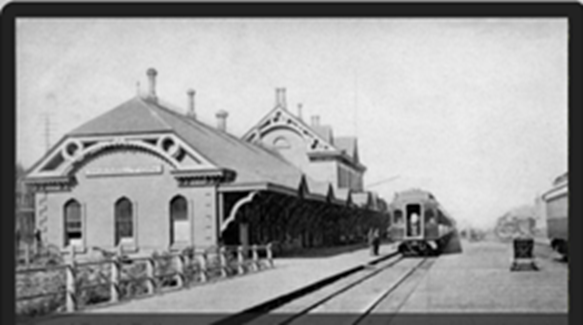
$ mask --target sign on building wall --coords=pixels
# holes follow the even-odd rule
[[[139,175],[150,174],[161,174],[163,171],[163,165],[155,165],[153,166],[127,167],[110,167],[87,169],[84,174],[88,177],[114,176],[134,175],[139,174]]]

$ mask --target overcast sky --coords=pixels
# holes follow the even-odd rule
[[[196,113],[202,121],[215,126],[214,113],[222,108],[229,112],[228,131],[240,137],[275,105],[275,87],[286,87],[288,109],[295,113],[299,102],[303,104],[304,119],[317,113],[322,124],[331,124],[335,135],[357,135],[361,161],[366,165],[365,184],[381,183],[371,188],[390,201],[395,191],[417,186],[432,191],[454,217],[461,221],[470,220],[473,225],[487,225],[510,208],[534,201],[535,196],[549,188],[553,179],[567,170],[568,151],[567,140],[568,105],[567,74],[568,25],[566,19],[328,19],[324,20],[294,19],[173,19],[155,20],[133,19],[19,19],[17,23],[17,159],[28,167],[45,153],[45,117],[50,115],[50,143],[54,143],[68,131],[135,96],[138,81],[146,91],[147,81],[145,72],[150,66],[158,69],[157,93],[162,99],[186,109],[188,87],[196,89]]]

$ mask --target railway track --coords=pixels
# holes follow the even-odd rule
[[[320,319],[318,315],[343,314],[333,324],[363,324],[370,321],[369,315],[387,310],[396,310],[406,299],[416,285],[415,281],[410,281],[421,267],[428,268],[435,258],[404,258],[400,253],[395,255],[374,265],[369,265],[358,271],[343,277],[318,289],[272,307],[247,313],[247,317],[232,318],[229,323],[248,324],[252,325],[275,324],[285,325],[292,324],[310,324],[331,319]],[[394,294],[396,299],[391,299]],[[397,290],[402,288],[406,290]]]

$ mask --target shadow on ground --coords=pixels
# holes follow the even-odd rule
[[[564,264],[568,264],[568,260],[567,256],[563,256],[553,250],[550,245],[547,245],[535,242],[533,253],[536,258],[542,258],[554,261],[555,262]]]
[[[337,255],[351,252],[368,248],[368,245],[365,243],[354,244],[330,247],[314,248],[305,248],[293,250],[279,252],[275,254],[275,257],[294,258],[312,258],[331,257]]]

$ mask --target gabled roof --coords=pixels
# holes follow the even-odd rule
[[[351,190],[348,188],[338,188],[335,190],[335,194],[336,198],[342,201],[346,202],[346,204],[350,204],[353,203],[351,196],[352,196],[352,190]]]
[[[97,135],[127,133],[137,133],[163,131],[171,131],[172,129],[165,121],[161,119],[151,105],[147,104],[146,100],[139,97],[134,97],[111,110],[91,120],[68,133],[68,135]]]
[[[312,125],[308,127],[312,129],[312,130],[326,141],[334,146],[335,144],[332,129],[332,127],[328,125]]]
[[[293,121],[293,122],[317,137],[327,150],[308,152],[311,157],[318,157],[321,155],[336,157],[343,159],[348,163],[363,171],[367,168],[359,162],[358,155],[357,142],[355,137],[342,137],[334,138],[331,126],[325,125],[309,125],[304,121],[290,112],[284,107],[278,104],[272,109],[256,124],[247,131],[241,138],[258,144],[255,137],[262,128],[269,128],[270,121],[278,114],[282,114]]]
[[[329,139],[331,136],[331,129],[328,137],[322,135],[315,131],[313,127],[304,122],[301,118],[299,118],[290,112],[283,106],[278,105],[272,109],[257,123],[246,132],[241,138],[247,141],[257,142],[254,136],[263,128],[268,127],[276,116],[287,118],[291,120],[303,130],[301,133],[305,131],[319,141],[323,148],[334,151],[335,149]],[[325,135],[326,132],[322,133]]]
[[[356,162],[358,162],[357,141],[357,137],[344,136],[342,137],[335,137],[334,140],[334,146],[341,151],[345,153]]]
[[[333,202],[336,198],[331,184],[329,183],[319,182],[309,178],[307,178],[307,184],[309,193],[315,195],[319,196],[323,198],[328,199]]]
[[[160,100],[153,100],[148,98],[136,97],[71,131],[67,136],[122,134],[161,132],[161,131],[172,132],[214,164],[222,168],[234,170],[237,174],[234,184],[251,184],[268,182],[297,190],[303,173],[275,152],[257,145],[248,143],[225,132],[220,131],[201,122],[190,118],[171,109],[172,105],[165,103]]]
[[[351,198],[353,203],[360,207],[369,207],[372,203],[371,193],[369,192],[358,192],[356,193],[352,193]]]

